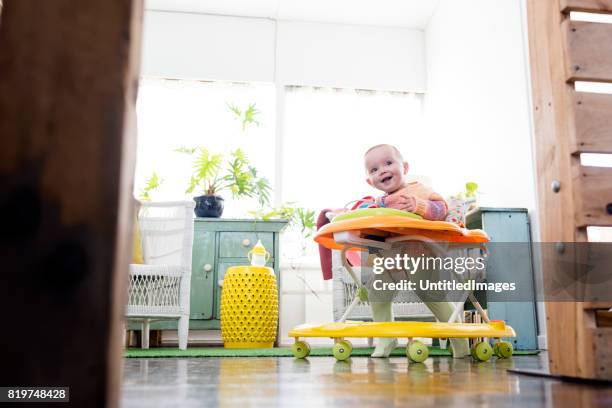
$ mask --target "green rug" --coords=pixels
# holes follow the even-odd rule
[[[201,347],[197,348],[189,348],[185,350],[180,350],[177,348],[153,348],[149,349],[131,348],[124,350],[124,357],[129,358],[147,358],[182,357],[293,357],[291,349],[286,347],[278,348],[248,349],[227,349],[220,347]],[[333,355],[331,347],[312,348],[310,357],[325,357]],[[373,351],[373,347],[362,347],[353,349],[352,356],[370,356]],[[429,347],[429,356],[452,356],[448,350],[444,350],[434,347]],[[514,350],[514,356],[527,355],[535,355],[539,354],[539,350]],[[397,348],[392,352],[391,356],[405,356],[405,348]]]

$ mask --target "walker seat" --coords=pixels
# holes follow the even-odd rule
[[[358,288],[354,300],[339,322],[316,325],[304,324],[296,327],[289,331],[289,336],[296,338],[292,348],[295,358],[306,358],[310,352],[310,346],[299,338],[316,337],[329,337],[334,339],[333,355],[339,360],[348,359],[352,351],[352,344],[344,337],[366,338],[377,337],[408,338],[406,353],[409,359],[415,362],[425,361],[428,356],[428,348],[422,343],[413,339],[417,337],[424,338],[461,338],[484,339],[473,343],[471,353],[475,360],[486,361],[494,354],[501,358],[509,358],[514,350],[510,342],[500,341],[502,337],[517,337],[514,329],[500,320],[490,321],[471,291],[466,293],[465,300],[469,299],[481,316],[484,323],[462,323],[459,314],[460,308],[456,308],[448,322],[346,322],[346,318],[356,304],[367,298],[367,290],[356,276],[345,256],[347,250],[354,249],[371,252],[386,250],[402,251],[402,243],[411,242],[420,242],[440,251],[440,243],[447,243],[449,248],[483,248],[485,243],[489,241],[488,235],[483,230],[468,230],[450,222],[424,220],[417,215],[401,211],[383,208],[368,208],[355,210],[338,216],[330,223],[322,227],[315,236],[314,240],[325,247],[342,251],[343,265],[350,274]],[[497,339],[493,348],[486,339]]]

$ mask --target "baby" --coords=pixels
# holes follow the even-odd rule
[[[378,206],[397,209],[415,213],[421,215],[424,219],[436,221],[445,220],[447,212],[447,203],[441,196],[428,187],[418,182],[408,182],[405,177],[408,171],[409,166],[397,148],[391,145],[381,144],[372,147],[366,151],[364,158],[368,184],[386,194],[374,200]],[[427,293],[415,292],[424,302],[439,321],[448,321],[454,309],[451,303],[445,302],[427,302]],[[391,301],[370,301],[374,321],[393,321],[392,306]],[[390,338],[379,338],[372,357],[387,357],[397,345],[397,340]],[[462,357],[469,354],[468,342],[464,339],[455,339],[451,341],[454,357]],[[388,271],[383,276],[386,280],[395,281],[394,274]]]
[[[419,214],[425,219],[437,221],[446,219],[447,205],[444,199],[428,187],[418,182],[407,182],[405,179],[409,166],[396,147],[384,143],[370,148],[365,154],[365,164],[367,175],[367,183],[377,189],[382,191],[386,194],[376,199],[376,204],[380,206],[402,210]]]

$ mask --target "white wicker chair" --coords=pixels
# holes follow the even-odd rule
[[[130,264],[129,271],[128,303],[126,310],[126,320],[142,322],[142,348],[149,348],[149,325],[152,320],[178,319],[179,349],[186,349],[189,325],[190,294],[193,236],[193,214],[194,202],[147,202],[142,204],[138,219],[141,236],[144,264]]]

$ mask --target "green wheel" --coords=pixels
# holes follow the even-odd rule
[[[343,340],[334,344],[332,351],[335,358],[339,361],[344,361],[350,357],[352,351],[352,347],[351,343],[345,340]]]
[[[509,358],[512,356],[513,352],[513,345],[509,342],[503,341],[499,341],[501,342],[496,342],[494,346],[494,351],[496,355],[500,358]]]
[[[340,341],[344,343],[346,347],[348,347],[351,353],[352,353],[353,349],[352,343],[348,340],[341,340],[343,341]]]
[[[414,362],[420,363],[425,361],[428,357],[429,352],[427,346],[419,341],[413,341],[408,344],[406,350],[406,354],[409,359]]]
[[[310,354],[311,349],[308,343],[304,341],[297,341],[292,345],[291,349],[295,357],[295,358],[302,359],[306,357]]]
[[[488,361],[493,354],[493,349],[488,342],[476,342],[472,348],[471,353],[474,359],[480,361]]]

